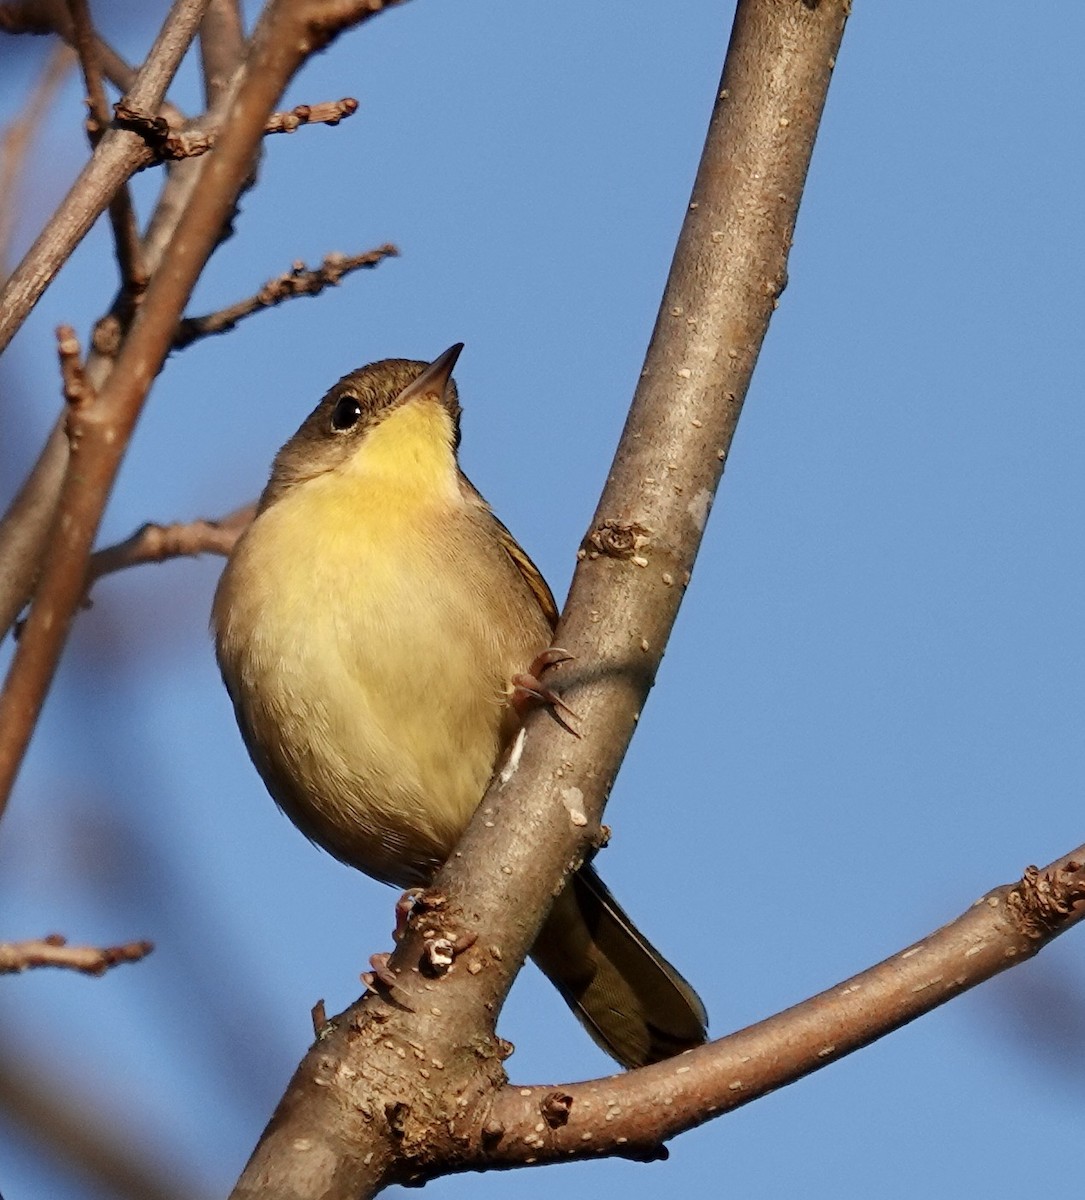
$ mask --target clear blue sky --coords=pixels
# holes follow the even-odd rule
[[[607,817],[615,833],[601,870],[647,931],[700,987],[719,1035],[802,999],[923,936],[985,891],[1083,841],[1083,516],[1081,63],[1085,10],[1070,6],[858,2],[844,41],[799,221],[787,290],[769,333],[687,602]],[[728,35],[731,8],[703,0],[654,5],[413,1],[337,43],[296,82],[290,103],[357,95],[361,112],[341,126],[267,140],[261,188],[245,198],[236,237],[219,251],[192,307],[201,312],[245,296],[295,261],[397,241],[404,257],[175,356],[157,385],[106,519],[105,538],[120,538],[144,521],[221,514],[259,492],[273,453],[337,376],[379,356],[431,357],[462,339],[463,465],[563,596],[636,380],[689,191]],[[4,984],[6,1037],[42,1076],[65,1071],[70,1089],[213,1196],[227,1192],[309,1039],[312,1001],[344,1007],[370,952],[389,947],[393,894],[311,848],[276,811],[245,756],[214,664],[205,624],[219,561],[152,567],[104,582],[82,618],[0,835],[0,937],[62,931],[81,941],[157,940],[153,958],[97,981],[38,972]],[[781,1198],[1014,1196],[1063,1188],[1078,1176],[1085,1103],[1085,933],[1078,930],[1026,966],[816,1076],[672,1143],[669,1164],[606,1163],[439,1181],[429,1189],[442,1197],[694,1194]],[[0,366],[0,484],[5,500],[58,406],[52,327],[69,320],[84,334],[113,291],[107,235],[99,228],[66,269]],[[530,968],[503,1015],[514,1080],[558,1081],[604,1073],[608,1065]],[[23,247],[83,159],[75,81],[64,93],[29,185]],[[7,1200],[90,1197],[20,1137],[0,1140],[0,1188]],[[13,113],[44,47],[29,41],[4,59],[0,104]],[[150,21],[110,14],[109,33],[133,59],[149,44]],[[177,99],[195,109],[195,74],[187,72]]]

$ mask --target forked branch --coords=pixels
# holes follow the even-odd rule
[[[1085,849],[1085,844],[1042,870],[1030,866],[1018,883],[989,891],[956,920],[881,963],[782,1013],[668,1062],[611,1078],[561,1085],[565,1119],[536,1128],[554,1087],[505,1088],[496,1100],[488,1120],[503,1132],[500,1139],[479,1137],[476,1150],[482,1162],[496,1166],[523,1162],[522,1143],[527,1140],[537,1161],[565,1161],[614,1155],[639,1159],[660,1157],[664,1140],[743,1105],[842,1058],[1011,967],[1030,959],[1052,940],[1085,918]]]
[[[486,1163],[479,1147],[506,1145],[507,1165],[537,1161],[537,1142],[508,1143],[491,1113],[503,1087],[502,1046],[491,1025],[562,880],[598,839],[604,802],[652,682],[695,557],[757,355],[786,276],[786,261],[805,177],[847,10],[847,1],[741,0],[694,190],[641,378],[608,482],[588,534],[555,642],[577,657],[559,668],[558,686],[580,717],[581,740],[571,738],[553,722],[529,716],[519,766],[495,779],[459,845],[426,894],[435,915],[412,921],[386,968],[397,985],[385,998],[371,994],[342,1014],[303,1060],[234,1192],[235,1200],[313,1197],[358,1200],[387,1186]],[[440,980],[426,979],[422,965],[435,927],[442,939],[469,947]],[[537,1097],[531,1128],[561,1125],[566,1106],[563,1097]],[[387,1081],[399,1055],[408,1064]],[[674,1060],[660,1069],[675,1073],[684,1063]]]

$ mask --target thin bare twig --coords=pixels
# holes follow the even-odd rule
[[[180,557],[194,557],[206,552],[227,557],[240,535],[251,521],[255,513],[255,504],[249,504],[216,521],[201,519],[186,523],[158,524],[146,523],[126,540],[96,552],[90,557],[87,579],[87,589],[102,576],[135,566]]]
[[[232,330],[239,321],[259,311],[276,306],[289,299],[301,296],[316,296],[328,287],[337,286],[346,275],[358,269],[375,267],[386,258],[399,255],[398,247],[388,243],[371,251],[351,256],[335,253],[327,254],[318,268],[307,268],[299,261],[287,272],[266,282],[256,295],[216,312],[201,317],[186,317],[180,323],[174,339],[173,350],[183,349],[199,339]]]
[[[264,127],[267,134],[290,133],[305,125],[314,124],[337,125],[341,121],[357,112],[360,103],[354,97],[345,97],[337,101],[328,101],[310,105],[301,104],[290,110],[273,113]]]
[[[102,69],[95,32],[92,24],[87,0],[65,0],[72,25],[73,44],[80,61],[86,88],[89,113],[87,128],[92,147],[96,145],[109,124],[109,110],[102,78]]]
[[[74,45],[80,61],[87,90],[89,117],[87,128],[92,149],[97,146],[110,122],[109,110],[103,84],[99,42],[93,29],[87,0],[65,0],[72,21]],[[108,208],[123,290],[134,304],[146,286],[147,280],[136,219],[128,184],[124,182],[110,201]]]
[[[256,504],[251,502],[218,520],[198,519],[190,522],[167,524],[146,523],[125,540],[97,551],[90,556],[86,577],[84,606],[91,606],[90,593],[95,583],[104,576],[137,566],[183,557],[197,557],[205,552],[228,557],[242,532],[255,516]],[[15,625],[16,637],[21,636],[21,623]]]
[[[69,969],[85,974],[99,976],[120,963],[139,961],[152,951],[153,943],[144,940],[111,947],[70,946],[62,935],[52,934],[43,938],[16,942],[0,942],[0,974],[15,973],[38,967],[56,967]]]
[[[221,133],[221,126],[213,122],[197,124],[181,130],[174,130],[160,117],[117,106],[115,116],[120,125],[141,134],[159,159],[166,161],[178,161],[203,155],[213,147]],[[303,126],[320,124],[334,126],[357,111],[359,102],[350,96],[337,101],[322,102],[314,105],[300,105],[291,110],[273,113],[269,117],[264,129],[265,134],[291,133]]]
[[[0,196],[4,196],[4,203],[0,207],[0,280],[6,278],[9,250],[18,206],[16,199],[18,184],[33,139],[45,118],[76,57],[67,46],[57,45],[52,50],[37,82],[30,93],[20,114],[10,122],[0,137]]]
[[[93,390],[87,381],[81,356],[80,345],[72,326],[62,325],[56,331],[58,356],[62,379],[63,396],[68,406],[73,407],[87,404],[93,397]]]

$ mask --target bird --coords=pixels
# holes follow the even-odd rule
[[[544,577],[459,467],[460,403],[452,372],[463,346],[460,342],[431,362],[388,358],[357,369],[335,383],[276,456],[254,518],[233,547],[216,590],[211,619],[218,661],[247,751],[273,799],[304,835],[345,863],[400,889],[427,885],[453,849],[523,721],[514,681],[546,658],[559,612]],[[707,1014],[694,989],[635,926],[588,862],[560,891],[530,953],[596,1043],[626,1069],[669,1058],[707,1040]]]

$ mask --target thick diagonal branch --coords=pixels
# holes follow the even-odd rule
[[[517,817],[473,822],[437,886],[466,911],[544,913],[554,887],[554,864],[570,869],[592,847],[607,796],[652,684],[690,576],[759,351],[785,280],[794,224],[845,17],[843,0],[810,7],[789,0],[752,0],[739,4],[727,59],[694,188],[640,379],[603,495],[578,555],[580,559],[554,643],[575,654],[575,661],[556,668],[557,687],[581,716],[582,740],[572,741],[545,719],[530,723],[518,773],[505,786],[492,787],[483,805]],[[498,919],[502,956],[486,1000],[499,1004],[535,933],[534,923]],[[573,825],[565,799],[573,790],[588,822]]]
[[[639,386],[600,505],[589,532],[556,640],[577,658],[560,670],[559,685],[580,716],[581,740],[571,738],[541,713],[530,719],[518,771],[491,786],[458,849],[435,881],[423,919],[413,921],[388,966],[399,981],[390,994],[365,1000],[341,1016],[302,1062],[235,1192],[234,1197],[367,1197],[390,1181],[422,1179],[466,1166],[465,1143],[500,1135],[485,1118],[503,1078],[500,1043],[492,1038],[492,1022],[553,898],[560,877],[590,849],[608,792],[653,679],[694,561],[760,345],[785,278],[792,231],[846,13],[846,1],[746,0],[740,4],[698,175]],[[437,932],[453,945],[476,939],[441,980],[425,978],[424,943]],[[407,1064],[387,1081],[400,1053]],[[524,1162],[533,1150],[521,1141]]]

